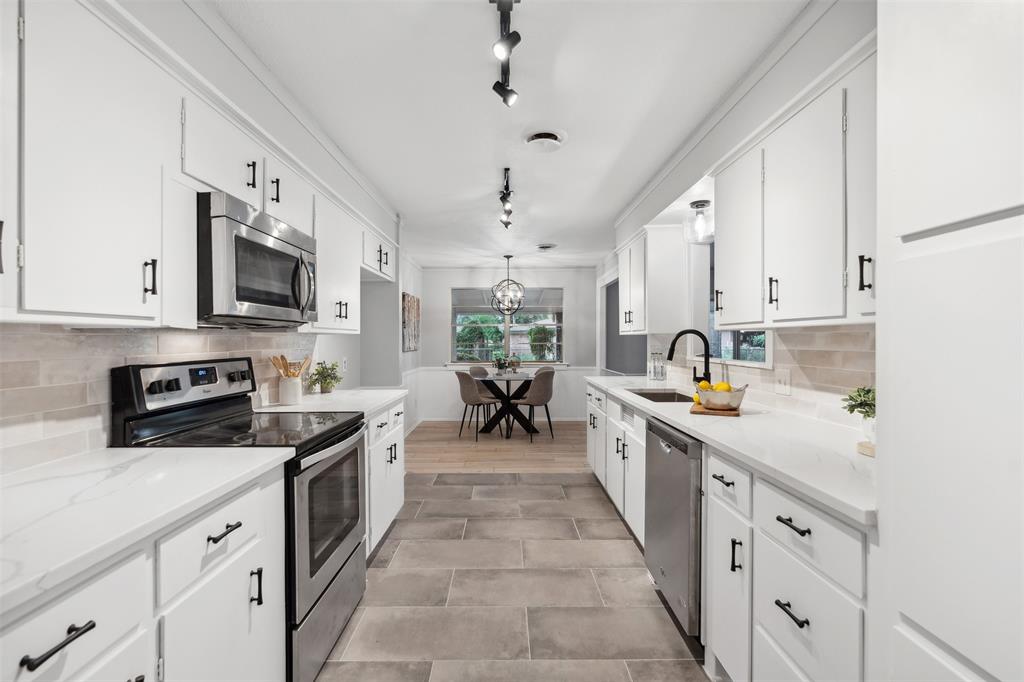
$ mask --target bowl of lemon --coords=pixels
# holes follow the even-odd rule
[[[701,381],[696,387],[696,393],[694,397],[694,402],[709,410],[738,410],[744,397],[747,386],[734,387],[728,382],[724,381],[713,383],[706,381]]]

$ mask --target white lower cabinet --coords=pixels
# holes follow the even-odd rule
[[[752,527],[749,521],[742,518],[719,499],[713,497],[709,503],[708,536],[705,544],[710,585],[708,599],[713,606],[708,622],[716,660],[734,682],[750,680],[751,645],[752,565]]]
[[[592,405],[588,405],[587,458],[590,465],[595,475],[601,484],[605,486],[607,469],[606,452],[606,416],[604,412]]]
[[[83,674],[80,682],[145,682],[157,679],[150,671],[154,670],[156,649],[157,646],[153,630],[142,629],[123,646],[119,648],[93,668]]]
[[[615,400],[607,400],[607,414],[595,406],[597,396],[603,404],[606,398],[592,387],[588,387],[588,437],[587,441],[588,461],[607,494],[640,545],[644,545],[646,500],[646,421],[644,417],[635,413],[631,407],[623,405]]]
[[[630,429],[625,430],[623,446],[624,450],[621,461],[623,469],[623,516],[640,545],[644,546],[646,490],[646,463],[645,434],[642,430],[638,436]],[[641,419],[641,426],[645,423]]]
[[[367,474],[367,533],[369,540],[367,547],[368,555],[375,549],[400,511],[404,503],[405,451],[404,440],[404,401],[373,414],[367,420],[371,430],[367,438],[369,445],[366,458]]]
[[[620,514],[624,512],[624,480],[625,472],[622,462],[623,445],[625,438],[625,429],[621,422],[614,419],[609,415],[606,422],[606,471],[604,485],[606,492]]]
[[[167,610],[161,618],[163,678],[166,682],[218,680],[281,680],[285,671],[284,649],[285,629],[283,558],[264,542],[257,540],[200,584],[183,599]]]
[[[758,682],[808,682],[806,677],[792,664],[788,658],[760,627],[755,627],[753,633],[753,672],[752,679]]]

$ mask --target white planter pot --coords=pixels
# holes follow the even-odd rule
[[[873,444],[875,443],[876,431],[876,418],[872,418],[864,417],[862,420],[862,430],[867,441]]]

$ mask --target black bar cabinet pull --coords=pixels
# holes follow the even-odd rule
[[[343,319],[342,314],[342,307],[343,305],[341,301],[337,301],[335,304],[337,310],[336,315],[335,314],[336,319]]]
[[[399,411],[395,413],[396,418],[397,417],[402,416],[404,413],[404,411]]]
[[[383,428],[387,426],[388,424],[388,422],[386,420],[385,422],[381,422],[377,424],[377,428]]]
[[[275,194],[270,198],[271,202],[280,203],[280,178],[276,178],[270,182],[274,186]]]
[[[865,283],[864,278],[864,267],[865,263],[872,263],[873,259],[864,255],[858,255],[859,267],[859,279],[858,290],[861,291],[872,289],[874,286],[870,283]]]
[[[385,251],[383,253],[383,265],[388,265],[388,260],[389,252]]]
[[[217,544],[227,537],[228,535],[242,527],[242,522],[240,521],[233,524],[226,524],[225,529],[221,534],[215,536],[209,535],[206,542]]]
[[[615,454],[620,454],[621,452],[621,438],[617,437],[616,438],[616,449]]]
[[[246,164],[246,167],[250,169],[250,180],[246,184],[246,186],[252,188],[256,188],[257,161],[251,161]]]
[[[256,570],[250,571],[250,577],[256,576],[257,580],[257,597],[250,597],[250,602],[255,602],[259,606],[263,605],[264,602],[263,597],[263,568],[259,566]]]
[[[0,219],[0,274],[4,274],[3,251],[2,253],[3,235],[4,221]]]
[[[738,546],[742,546],[743,543],[737,539],[733,538],[731,541],[731,553],[730,572],[736,572],[737,570],[742,568],[742,565],[738,564],[736,558],[736,550]]]
[[[721,296],[723,292],[722,290],[715,290],[714,307],[715,312],[723,310],[721,303]]]
[[[779,280],[777,278],[769,277],[768,282],[768,304],[776,303],[777,304],[779,300],[777,294],[774,293],[775,287],[778,283]]]
[[[25,654],[20,660],[19,667],[25,668],[30,672],[35,670],[41,666],[52,657],[77,639],[95,628],[96,624],[94,620],[90,620],[80,627],[73,624],[69,625],[67,629],[67,637],[62,641],[36,658]]]
[[[802,537],[811,534],[811,528],[800,528],[793,523],[792,517],[784,517],[780,515],[776,515],[776,520],[791,529]]]
[[[147,268],[152,268],[151,277],[151,286],[144,286],[144,293],[156,295],[158,294],[157,275],[157,266],[158,262],[155,258],[145,262],[144,263],[144,273]]]
[[[734,481],[727,480],[723,475],[719,474],[713,474],[712,478],[718,481],[726,487],[731,487],[735,485]]]
[[[810,624],[809,620],[805,618],[802,619],[797,617],[791,610],[791,602],[783,602],[779,599],[775,599],[774,604],[786,613],[800,629],[802,629]]]
[[[342,315],[342,319],[348,320],[349,316],[349,302],[343,302],[342,305],[343,312]]]
[[[623,441],[622,446],[622,450],[621,454],[622,460],[626,460],[628,458],[627,451],[627,443]]]

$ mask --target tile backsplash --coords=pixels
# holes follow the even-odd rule
[[[124,364],[173,362],[225,357],[252,356],[257,380],[256,404],[277,401],[278,376],[268,357],[281,353],[293,361],[314,354],[319,336],[291,331],[271,332],[237,332],[230,330],[173,331],[163,330],[72,330],[57,326],[0,324],[0,472],[9,471],[76,453],[104,447],[108,444],[110,368]]]
[[[855,387],[875,385],[875,330],[874,325],[794,328],[774,331],[774,369],[764,369],[712,364],[712,376],[717,381],[724,377],[733,384],[749,384],[747,399],[788,411],[853,426],[860,426],[860,416],[847,414],[841,405],[841,398]],[[774,387],[775,371],[781,369],[790,371],[791,392],[789,396],[777,394]],[[648,348],[649,352],[667,351],[672,335],[649,335]],[[680,359],[681,355],[669,366],[674,375],[689,378],[693,363]]]

